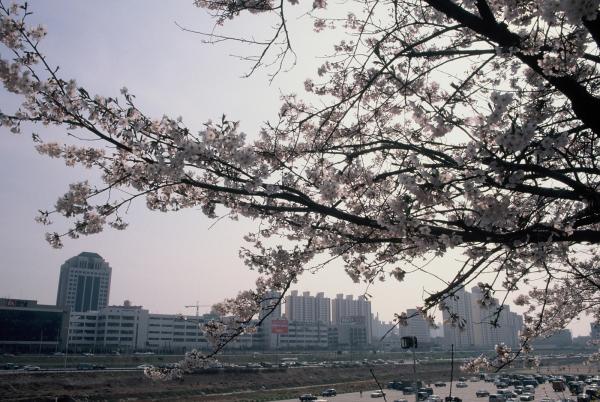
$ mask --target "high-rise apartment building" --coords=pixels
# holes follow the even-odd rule
[[[447,308],[442,311],[444,323],[444,339],[446,344],[452,344],[459,349],[465,347],[472,347],[474,343],[472,308],[471,294],[462,288],[454,293],[455,294],[444,301]]]
[[[278,301],[281,297],[281,293],[276,291],[270,291],[265,294],[263,301],[260,303],[259,320],[264,320],[262,319],[270,320],[277,319],[281,318],[281,303]]]
[[[331,321],[331,306],[329,298],[325,298],[323,292],[317,293],[317,296],[311,296],[309,292],[304,292],[300,296],[297,290],[293,290],[289,295],[285,297],[285,313],[286,317],[289,321],[296,322],[320,323],[329,324]]]
[[[371,343],[372,329],[372,325],[371,302],[367,300],[364,296],[360,296],[355,300],[352,295],[347,295],[345,298],[343,294],[337,294],[335,298],[331,302],[332,321],[334,325],[340,325],[348,321],[350,317],[363,317],[363,321],[366,328],[367,343]],[[353,318],[352,322],[357,322],[356,318]]]
[[[591,339],[595,340],[599,340],[600,338],[600,323],[598,322],[592,322],[591,324],[590,322],[591,331],[590,333]]]
[[[522,317],[515,313],[510,311],[510,306],[506,304],[500,308],[500,303],[496,298],[491,299],[490,304],[484,306],[480,302],[484,294],[478,286],[472,288],[472,295],[471,300],[472,306],[473,332],[473,341],[475,346],[492,346],[501,343],[514,347],[518,346],[519,342],[518,333],[523,324]]]
[[[70,308],[71,312],[77,312],[96,311],[107,306],[109,299],[112,267],[99,255],[91,252],[83,252],[77,256],[70,258],[61,266],[57,297],[57,306],[61,308]]]
[[[424,317],[419,313],[417,309],[407,309],[406,313],[408,318],[407,325],[400,325],[399,330],[399,334],[401,337],[408,336],[412,336],[416,337],[419,343],[428,343],[431,341],[430,332],[430,326]]]
[[[481,303],[484,295],[479,287],[475,286],[471,290],[472,294],[462,289],[456,292],[453,297],[449,298],[445,303],[449,310],[443,310],[444,326],[444,339],[446,344],[453,344],[457,347],[462,348],[479,347],[488,348],[500,343],[515,347],[519,345],[519,332],[524,324],[521,316],[511,311],[509,304],[501,307],[497,299],[490,299],[485,305]]]

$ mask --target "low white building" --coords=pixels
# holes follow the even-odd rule
[[[193,349],[208,349],[209,345],[202,333],[198,321],[193,317],[184,317],[173,314],[153,314],[139,306],[133,306],[125,302],[125,306],[109,306],[98,311],[71,314],[69,328],[69,350],[85,352],[127,352],[152,350],[158,352],[174,352],[179,353]]]

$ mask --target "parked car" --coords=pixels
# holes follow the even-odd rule
[[[392,402],[408,402],[408,400],[406,399],[397,399]]]
[[[526,402],[524,401],[533,401],[535,399],[533,394],[523,393],[525,394],[520,395],[520,401]]]
[[[506,400],[507,399],[503,396],[505,395],[497,394],[490,394],[488,400],[490,402],[505,402]]]
[[[456,385],[457,388],[464,388],[468,387],[468,384],[466,382],[462,381],[460,383],[459,381]]]
[[[93,366],[91,363],[80,363],[76,366],[77,370],[93,370],[94,367]]]
[[[418,392],[417,393],[417,401],[426,401],[428,399],[429,395],[427,392],[420,391]]]
[[[440,396],[436,395],[430,395],[428,399],[426,400],[429,402],[441,402],[442,400],[442,398]]]
[[[385,393],[383,391],[379,390],[380,391],[375,391],[370,394],[370,397],[373,398],[379,398],[384,397]]]
[[[404,396],[405,395],[410,395],[415,393],[414,388],[410,387],[406,387],[402,390]]]
[[[5,363],[1,368],[5,370],[16,370],[20,368],[21,367],[17,364],[13,363]]]
[[[555,392],[561,392],[565,391],[566,387],[564,382],[560,380],[554,380],[556,381],[552,381],[552,387]]]
[[[322,390],[321,396],[336,396],[337,394],[336,390],[332,388],[330,388],[323,391]]]
[[[301,394],[299,398],[300,401],[315,401],[319,398],[318,397],[311,394]]]
[[[434,395],[433,394],[433,389],[429,387],[421,387],[423,388],[419,388],[418,392],[424,392],[428,394],[428,396]]]
[[[446,385],[446,383],[441,381],[437,381],[439,382],[435,382],[434,385],[436,387],[445,387]]]
[[[489,393],[487,390],[477,390],[476,393],[475,393],[478,398],[481,397],[489,397],[490,394]]]

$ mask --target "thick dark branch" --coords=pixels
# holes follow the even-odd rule
[[[596,17],[594,20],[590,20],[586,18],[583,19],[583,23],[586,28],[596,43],[597,46],[600,47],[600,17],[599,13],[596,13]]]
[[[520,52],[516,54],[519,59],[566,96],[571,102],[575,115],[593,131],[600,134],[600,114],[596,111],[600,110],[600,100],[591,94],[571,76],[546,75],[538,63],[542,58],[542,54],[531,55]],[[425,0],[432,7],[477,33],[484,36],[505,48],[520,48],[521,39],[518,35],[510,31],[506,25],[485,20],[463,8],[450,0]]]

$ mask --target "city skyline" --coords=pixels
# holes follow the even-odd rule
[[[250,221],[212,221],[193,210],[165,215],[147,211],[139,201],[126,216],[131,228],[123,232],[109,231],[96,235],[67,241],[63,250],[53,250],[43,240],[45,228],[33,222],[37,210],[51,207],[71,182],[81,178],[81,173],[66,167],[59,161],[46,159],[34,151],[28,134],[12,136],[3,128],[4,142],[0,150],[0,167],[6,172],[18,172],[0,176],[0,184],[4,190],[0,196],[0,223],[6,229],[0,234],[1,274],[0,295],[13,298],[35,298],[46,304],[54,303],[58,277],[57,269],[66,259],[84,250],[94,250],[111,262],[114,282],[110,301],[118,303],[127,299],[156,311],[186,311],[184,306],[194,303],[211,304],[252,286],[257,274],[249,271],[238,257],[238,250],[243,244],[243,235],[255,227]],[[211,22],[203,11],[194,9],[187,0],[166,5],[151,1],[137,23],[154,27],[151,33],[141,29],[127,17],[137,12],[136,6],[114,2],[109,6],[58,1],[47,4],[41,1],[30,2],[35,13],[31,18],[48,26],[49,34],[42,45],[53,63],[61,62],[61,72],[67,77],[77,77],[82,83],[105,95],[118,94],[119,88],[126,85],[135,93],[141,105],[152,115],[181,115],[191,127],[200,128],[205,120],[218,118],[225,112],[242,121],[242,127],[251,137],[256,135],[261,122],[276,115],[280,90],[301,91],[305,77],[313,73],[319,63],[313,55],[328,47],[314,41],[299,44],[297,50],[303,61],[292,73],[276,78],[272,86],[267,86],[268,78],[260,73],[252,80],[239,79],[246,68],[232,61],[226,54],[240,49],[204,46],[197,36],[181,31],[172,21],[191,27],[210,27]],[[300,279],[304,291],[355,294],[369,293],[374,310],[386,318],[408,307],[420,306],[423,294],[440,283],[433,275],[419,273],[414,276],[410,285],[392,280],[375,286],[353,283],[340,264],[333,263],[325,272],[304,274]],[[446,279],[462,262],[457,252],[429,265],[434,274]],[[586,333],[585,321],[570,327],[577,335]],[[98,175],[85,173],[86,179],[95,184]],[[59,130],[49,128],[50,137],[59,135]],[[123,43],[121,37],[130,37],[131,43]],[[254,97],[258,92],[262,95],[259,102]],[[204,74],[196,73],[200,65]],[[244,94],[231,98],[231,93]],[[244,22],[236,27],[243,30]],[[75,13],[81,18],[70,18]]]
[[[281,312],[275,315],[292,321],[299,322],[305,321],[307,322],[320,321],[316,318],[319,314],[312,311],[308,317],[304,311],[308,307],[304,306],[297,307],[298,300],[309,299],[313,299],[310,308],[319,310],[323,309],[323,303],[319,306],[319,299],[324,300],[327,305],[329,317],[329,323],[333,324],[339,323],[342,316],[349,316],[344,313],[338,313],[339,317],[335,318],[336,305],[352,303],[359,303],[362,301],[368,303],[370,317],[379,319],[379,311],[371,311],[371,301],[365,298],[364,295],[346,295],[339,293],[335,294],[335,298],[327,297],[323,291],[316,291],[315,295],[311,295],[311,291],[292,289],[282,298],[281,305],[276,309]],[[478,287],[473,287],[470,294],[463,288],[457,292],[460,302],[455,301],[451,302],[453,310],[463,315],[463,318],[468,322],[472,322],[475,320],[471,316],[477,303],[474,297],[478,291]],[[110,272],[112,270],[108,262],[101,257],[98,253],[86,251],[69,258],[61,265],[59,272],[59,278],[63,275],[64,268],[68,268],[69,262],[75,267],[80,267],[77,262],[82,258],[85,259],[89,258],[101,260],[108,268]],[[60,307],[60,297],[61,281],[59,279],[56,289],[58,289],[56,299],[56,303],[52,303],[35,295],[27,295],[27,297],[15,297],[5,294],[0,294],[0,296],[9,299],[30,299],[46,304],[55,304]],[[163,308],[147,308],[158,314],[178,314],[191,315],[191,312],[186,308],[196,307],[196,305],[185,305],[176,311]],[[107,298],[106,303],[100,307],[118,307],[124,304],[131,303],[131,299],[124,299],[120,301],[111,300]],[[448,316],[444,312],[435,323],[441,324],[442,328],[450,328],[447,322]],[[401,336],[416,336],[413,330],[399,326],[398,330]],[[590,328],[586,333],[586,326],[583,326],[582,331],[578,332],[569,329],[574,336],[586,336],[591,335]],[[209,301],[205,304],[198,303],[198,307],[205,310],[201,313],[206,313],[211,309],[208,306],[221,300]],[[417,313],[416,309],[408,307],[399,309],[399,312],[406,311],[407,317]],[[472,339],[475,335],[468,330],[459,338],[465,337],[470,338],[464,344],[473,343]],[[409,319],[409,327],[412,326],[410,322],[420,320],[425,326],[425,321],[422,317],[419,316]],[[392,321],[393,316],[388,319],[384,317],[381,323],[386,324]],[[110,294],[111,281],[109,272],[107,294]],[[420,337],[429,339],[432,328],[430,328],[426,336],[421,335]],[[510,311],[511,304],[507,303],[507,310],[509,314],[516,314]],[[479,319],[486,318],[485,313],[481,311]],[[146,307],[145,303],[133,303]],[[469,307],[461,307],[462,303],[466,303]],[[351,307],[345,306],[344,312]],[[374,334],[371,328],[369,323],[369,331]],[[422,334],[422,329],[418,329],[417,332]],[[356,313],[358,307],[352,307]],[[74,308],[73,312],[82,311]],[[485,337],[485,334],[480,334],[479,337]],[[320,317],[327,314],[322,312]],[[299,311],[302,318],[298,318]],[[94,310],[90,309],[89,311],[97,311],[100,309]],[[337,306],[337,311],[341,308]],[[457,344],[461,344],[460,339]]]

